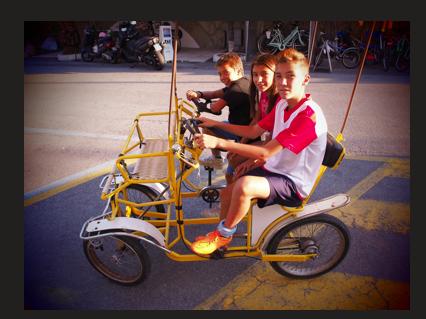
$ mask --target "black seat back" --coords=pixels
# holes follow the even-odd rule
[[[339,166],[345,154],[345,149],[343,145],[339,142],[338,142],[334,136],[329,133],[327,133],[327,142],[326,149],[322,165],[335,169]]]

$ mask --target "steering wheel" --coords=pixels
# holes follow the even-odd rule
[[[190,132],[192,135],[199,134],[201,133],[198,126],[201,122],[201,121],[195,118],[183,118],[182,121],[182,127]]]
[[[216,115],[221,115],[222,113],[222,111],[217,112],[213,112],[208,106],[213,102],[209,99],[205,99],[204,102],[199,98],[200,99],[194,99],[192,100],[195,105],[196,105],[197,109],[197,113],[199,114],[202,112],[210,113]]]
[[[187,156],[183,150],[182,146],[180,144],[176,143],[171,148],[173,153],[175,154],[176,158],[193,168],[198,168],[199,166],[199,162],[195,160],[191,157]]]
[[[187,146],[192,149],[196,148],[195,147],[193,140],[195,134],[199,134],[201,133],[198,126],[201,122],[201,121],[195,118],[181,118],[181,128],[183,129],[183,133],[186,129],[191,135],[188,142],[183,143]],[[191,157],[185,154],[183,146],[177,143],[172,146],[172,150],[176,157],[183,162],[188,165],[194,168],[199,168],[199,163]]]

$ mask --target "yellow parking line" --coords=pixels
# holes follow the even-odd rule
[[[194,309],[202,309],[277,310],[300,310],[329,309],[362,310],[385,309],[410,309],[410,288],[408,283],[377,279],[369,276],[359,276],[340,273],[329,273],[314,279],[306,280],[292,280],[278,274],[264,262],[258,262],[238,276],[222,289]],[[330,212],[349,226],[356,226],[369,230],[383,230],[405,234],[410,231],[410,205],[404,203],[384,202],[373,200],[360,200],[359,198],[384,178],[388,176],[410,178],[410,160],[386,158],[379,158],[385,163],[374,171],[347,192],[351,197],[351,204],[343,208]],[[358,158],[351,159],[378,160],[377,158]]]
[[[384,202],[376,200],[359,200],[359,199],[350,205],[330,212],[330,215],[334,215],[345,223],[348,227],[359,227],[368,230],[377,230],[388,231],[403,234],[408,234],[410,231],[410,205],[405,203],[391,202]]]
[[[389,176],[409,178],[410,174],[410,164],[408,160],[390,159],[379,168],[374,171],[349,190],[347,193],[351,198],[351,203],[347,206],[333,211],[330,213],[343,221],[349,226],[357,226],[369,230],[380,230],[391,231],[405,234],[409,232],[410,228],[410,204],[391,202],[383,202],[375,200],[359,200],[359,198],[384,178]]]
[[[34,196],[24,201],[24,208],[31,205],[42,200],[46,199],[59,193],[67,190],[84,183],[95,178],[107,173],[111,171],[111,167],[107,167],[99,171],[88,174],[78,179],[76,179],[64,184],[47,191]]]
[[[218,293],[209,298],[194,308],[198,310],[218,309],[223,310],[353,310],[410,309],[410,288],[409,283],[378,279],[370,276],[361,276],[342,273],[330,273],[316,278],[301,280],[287,278],[277,273],[266,262],[257,262],[247,270],[232,280]]]

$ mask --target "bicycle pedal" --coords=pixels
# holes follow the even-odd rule
[[[220,248],[214,251],[214,252],[210,254],[211,259],[216,259],[214,260],[223,259],[225,254],[225,253],[227,249],[222,247],[223,248]]]

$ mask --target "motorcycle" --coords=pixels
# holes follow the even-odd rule
[[[119,52],[115,41],[110,32],[105,32],[101,31],[98,35],[96,29],[92,26],[85,28],[84,33],[84,40],[83,47],[81,51],[81,56],[84,62],[92,62],[96,58],[101,58],[105,62],[113,63],[117,63],[118,59]]]
[[[138,63],[142,62],[153,67],[158,70],[164,69],[165,61],[162,51],[164,44],[160,43],[159,37],[155,36],[149,36],[141,35],[136,28],[136,21],[128,21],[120,23],[118,33],[121,56],[128,62]]]

